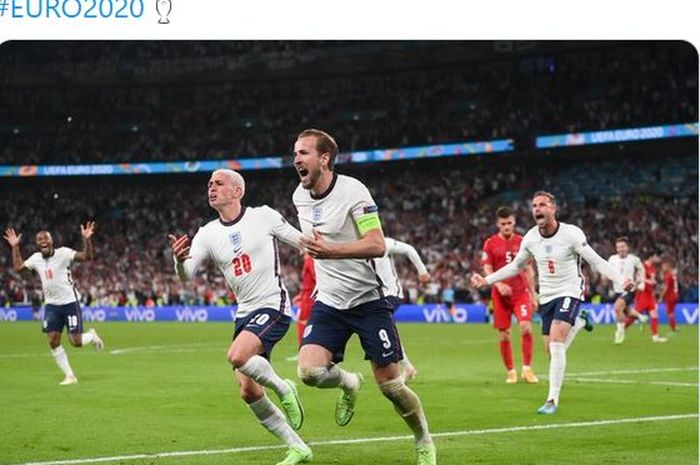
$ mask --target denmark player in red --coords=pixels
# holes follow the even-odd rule
[[[673,332],[677,332],[677,325],[675,315],[675,307],[679,300],[679,289],[675,262],[672,258],[668,257],[662,261],[662,268],[664,288],[663,296],[666,306],[666,310],[670,327]]]
[[[514,367],[511,343],[511,319],[514,314],[520,325],[523,363],[521,375],[523,380],[528,383],[537,383],[538,379],[531,367],[533,349],[532,318],[533,312],[537,306],[534,289],[534,272],[529,264],[523,272],[516,276],[494,284],[491,292],[494,311],[494,326],[499,331],[500,349],[503,362],[508,372],[505,383],[517,383],[518,377]],[[519,250],[522,237],[514,232],[515,222],[515,217],[511,209],[507,207],[499,207],[496,212],[496,222],[499,232],[488,238],[484,244],[482,255],[482,264],[484,273],[488,275],[510,263]]]
[[[316,277],[314,264],[314,260],[308,253],[303,253],[303,263],[301,275],[301,284],[300,293],[294,298],[294,302],[298,307],[297,326],[298,344],[300,346],[307,323],[311,315],[311,310],[315,300],[313,295],[316,285]]]
[[[652,341],[661,343],[668,342],[666,338],[659,336],[658,331],[658,308],[656,298],[654,294],[656,287],[656,267],[660,262],[659,254],[653,251],[646,254],[646,258],[643,263],[645,271],[644,286],[637,293],[635,297],[635,306],[638,312],[643,313],[648,313],[650,318],[650,325]]]

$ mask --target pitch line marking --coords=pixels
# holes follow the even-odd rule
[[[580,428],[620,424],[671,421],[698,418],[699,414],[684,414],[617,419],[540,425],[521,426],[433,433],[432,437],[445,437],[466,436],[514,432],[571,428]],[[146,459],[155,459],[173,457],[217,455],[280,449],[285,449],[287,445],[270,445],[266,446],[254,446],[233,448],[192,451],[179,451],[92,458],[20,463],[14,465],[75,465],[93,463],[99,463]],[[363,443],[400,441],[414,439],[409,434],[400,436],[391,436],[319,441],[314,441],[307,443],[311,446],[344,445]]]
[[[581,376],[592,376],[616,374],[633,374],[650,373],[673,372],[698,371],[698,366],[689,366],[687,367],[657,368],[637,369],[614,370],[608,371],[593,371],[589,372],[567,373],[566,377]]]
[[[586,377],[568,377],[568,381],[613,384],[622,384],[645,385],[675,386],[680,387],[693,387],[697,388],[700,385],[697,383],[665,381],[641,381],[618,379],[588,378]]]

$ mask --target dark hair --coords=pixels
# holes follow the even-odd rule
[[[306,137],[316,137],[316,148],[320,154],[329,153],[329,169],[333,169],[334,162],[338,153],[338,146],[334,138],[327,133],[321,130],[311,128],[303,130],[296,139],[300,139]]]
[[[548,198],[552,204],[557,205],[556,197],[552,194],[548,192],[544,191],[538,191],[533,195],[533,199],[538,196],[544,196]]]
[[[619,236],[619,237],[615,239],[615,243],[622,242],[629,245],[629,241],[627,236]]]
[[[513,212],[511,208],[506,206],[500,206],[496,211],[496,217],[498,218],[505,219],[514,216]]]

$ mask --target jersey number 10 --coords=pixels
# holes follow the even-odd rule
[[[233,259],[234,271],[235,276],[240,276],[245,273],[249,273],[252,269],[252,264],[250,258],[246,253],[240,256]]]

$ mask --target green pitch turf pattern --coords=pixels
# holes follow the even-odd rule
[[[534,413],[547,396],[546,378],[537,385],[506,385],[495,331],[485,325],[428,325],[404,324],[399,326],[406,349],[420,374],[411,385],[422,399],[436,441],[439,464],[698,464],[698,327],[685,325],[664,344],[652,344],[647,328],[631,327],[624,345],[613,345],[613,326],[600,326],[592,333],[581,332],[568,354],[567,376],[558,413],[550,418]],[[91,347],[76,349],[65,345],[80,384],[59,388],[61,377],[38,323],[1,323],[0,330],[0,465],[34,462],[101,463],[89,459],[112,457],[102,463],[144,465],[274,464],[285,455],[277,440],[261,428],[239,398],[225,355],[233,328],[227,323],[103,323],[96,326],[108,346],[99,354]],[[315,463],[333,465],[415,464],[414,451],[408,430],[373,383],[368,364],[364,361],[355,337],[350,341],[345,368],[363,371],[368,381],[360,395],[355,417],[345,429],[334,425],[334,408],[338,391],[313,389],[298,383],[306,411],[306,422],[300,434],[314,445]],[[273,362],[281,376],[296,379],[296,363],[284,360],[295,353],[295,333],[291,330],[273,353]],[[540,338],[536,339],[534,368],[541,379],[546,377],[548,364]],[[514,329],[516,366],[521,364],[518,333]],[[190,456],[171,454],[191,450]]]

